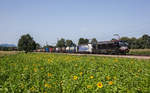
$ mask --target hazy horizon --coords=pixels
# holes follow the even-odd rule
[[[150,11],[149,13],[150,7],[150,1],[146,0],[124,0],[126,1],[120,0],[64,0],[43,0],[45,1],[37,0],[24,0],[26,1],[18,0],[9,1],[5,0],[1,0],[0,3],[0,44],[4,43],[15,44],[17,45],[18,40],[21,35],[29,33],[34,39],[34,40],[43,45],[47,43],[52,45],[57,42],[57,40],[61,38],[70,39],[77,42],[80,37],[91,39],[92,38],[97,38],[98,41],[109,40],[113,38],[113,34],[118,34],[122,37],[125,36],[132,37],[136,37],[136,38],[140,37],[144,34],[150,35]]]

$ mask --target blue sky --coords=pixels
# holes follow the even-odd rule
[[[121,36],[135,37],[139,37],[145,34],[150,34],[150,0],[0,0],[0,43],[10,43],[17,44],[18,40],[22,34],[26,34],[27,33],[31,34],[36,41],[43,45],[47,43],[52,44],[56,43],[57,39],[63,38],[72,40],[76,43],[80,37],[82,37],[90,39],[94,37],[98,39],[99,41],[104,40],[109,40],[113,38],[113,34],[118,34]]]

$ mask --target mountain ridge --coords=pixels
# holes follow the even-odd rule
[[[18,47],[14,44],[9,44],[5,43],[7,44],[0,44],[0,47]]]

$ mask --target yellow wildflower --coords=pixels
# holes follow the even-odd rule
[[[45,86],[46,88],[50,88],[52,86],[50,84],[46,83]]]
[[[48,77],[52,76],[52,74],[50,73],[48,73]]]
[[[80,72],[80,75],[84,74],[82,73],[84,72]]]
[[[48,63],[49,62],[52,60],[48,59]]]
[[[88,90],[89,89],[93,87],[91,85],[87,85]]]
[[[51,62],[50,58],[49,60],[48,58],[48,64],[52,63]]]
[[[74,76],[73,79],[76,80],[79,78],[76,76]]]
[[[93,77],[95,76],[90,76],[91,79],[95,78]]]
[[[103,86],[104,85],[100,82],[98,82],[97,85],[98,88],[102,88]]]
[[[111,81],[107,83],[110,85],[112,85],[114,83]]]

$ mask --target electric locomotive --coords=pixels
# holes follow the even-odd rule
[[[125,54],[129,52],[128,44],[126,42],[118,40],[113,40],[115,41],[105,41],[99,42],[95,44],[93,44],[92,53],[99,54]]]

